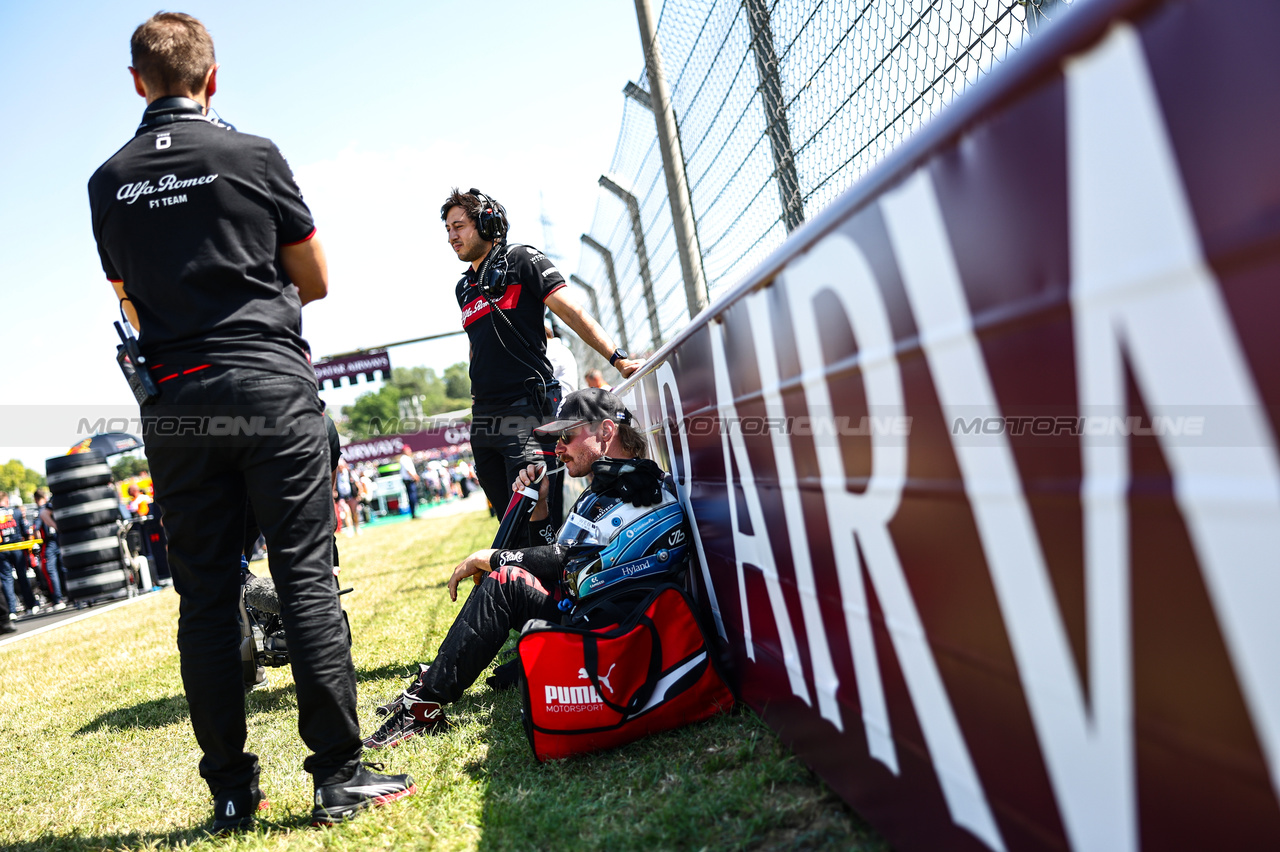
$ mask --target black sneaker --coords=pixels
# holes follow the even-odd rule
[[[394,747],[419,734],[437,734],[446,731],[450,726],[440,703],[415,697],[407,690],[390,704],[393,708],[381,726],[371,735],[363,740],[364,748],[373,749]]]
[[[386,804],[417,792],[417,788],[410,775],[388,775],[369,770],[380,770],[384,767],[378,763],[363,763],[349,780],[316,788],[311,825],[316,826],[332,825],[355,816],[361,810]]]
[[[213,834],[223,835],[235,832],[251,830],[254,824],[256,812],[269,804],[260,791],[256,780],[248,788],[223,789],[215,795],[213,827]]]

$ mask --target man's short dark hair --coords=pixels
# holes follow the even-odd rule
[[[441,208],[441,221],[447,221],[448,211],[454,207],[461,207],[464,213],[473,225],[478,223],[478,218],[483,206],[481,200],[476,196],[470,193],[465,193],[454,187]]]
[[[206,76],[216,61],[212,38],[202,23],[190,15],[174,12],[159,12],[138,27],[131,38],[132,65],[150,88],[167,95],[199,94]]]

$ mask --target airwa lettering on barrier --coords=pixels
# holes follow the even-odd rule
[[[1271,414],[1280,409],[1280,373],[1268,322],[1279,310],[1280,230],[1280,168],[1256,145],[1242,162],[1229,123],[1208,129],[1162,77],[1188,60],[1177,48],[1217,25],[1224,46],[1246,36],[1199,0],[1174,19],[1163,4],[1100,2],[1063,21],[1055,64],[1023,63],[1028,75],[975,107],[962,135],[926,137],[912,158],[796,236],[773,266],[723,299],[622,388],[694,516],[697,594],[733,658],[735,687],[834,788],[903,848],[1135,850],[1167,846],[1280,844],[1280,620],[1273,615],[1280,600],[1280,455]],[[1054,154],[1029,166],[1002,155],[1030,144]],[[1216,80],[1218,56],[1208,51],[1193,70]],[[1164,28],[1155,56],[1143,33],[1157,22]],[[1267,119],[1265,138],[1280,145],[1280,121]],[[1280,10],[1257,5],[1255,11],[1280,28]],[[1216,185],[1237,169],[1248,174],[1218,193]],[[828,418],[832,428],[791,428]],[[1217,424],[1230,412],[1229,441]],[[1136,7],[1130,21],[1108,17]]]

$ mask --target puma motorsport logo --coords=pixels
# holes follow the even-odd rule
[[[615,691],[609,681],[611,675],[614,668],[617,666],[615,662],[604,675],[599,676],[598,680],[611,694]],[[579,669],[578,678],[581,680],[591,680],[584,667]]]
[[[545,685],[545,702],[547,711],[554,713],[569,713],[589,711],[603,704],[603,699],[595,688],[591,685],[581,686],[567,686]]]

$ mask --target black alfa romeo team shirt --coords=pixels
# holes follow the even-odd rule
[[[142,324],[138,343],[158,376],[170,367],[191,367],[207,364],[242,366],[315,379],[300,344],[300,297],[277,262],[279,247],[306,241],[316,232],[313,221],[282,155],[271,141],[198,119],[182,120],[141,131],[96,171],[89,183],[92,223],[104,272],[112,282],[121,282]]]
[[[553,293],[566,286],[563,276],[537,248],[511,243],[507,248],[507,290],[494,304],[537,352],[532,352],[500,317],[492,316],[492,309],[477,287],[477,273],[469,267],[455,289],[461,312],[462,324],[468,334],[472,353],[469,370],[474,401],[479,404],[500,404],[533,397],[540,384],[549,385],[553,382],[551,365],[545,353],[544,302]]]

